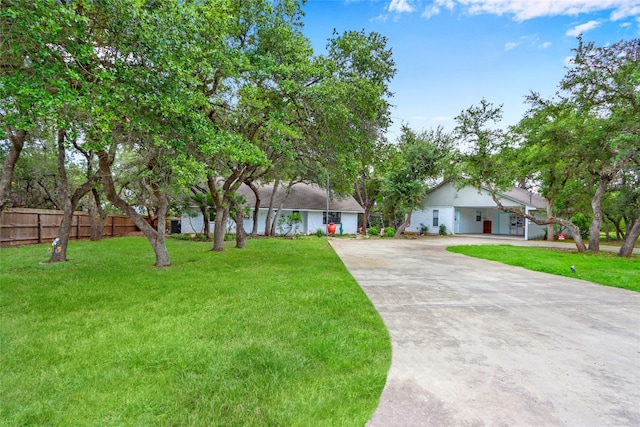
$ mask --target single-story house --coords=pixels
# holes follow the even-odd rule
[[[527,240],[543,239],[546,228],[521,217],[499,210],[488,190],[484,189],[480,191],[470,186],[457,189],[451,180],[445,180],[430,190],[423,202],[421,209],[413,212],[411,225],[406,231],[420,231],[421,225],[428,226],[428,233],[438,233],[441,226],[445,227],[447,234],[488,234],[520,236]],[[546,203],[545,199],[536,194],[521,188],[514,188],[506,192],[498,194],[498,198],[504,207],[517,207],[528,213],[541,218],[546,217]]]
[[[327,190],[314,184],[298,183],[292,186],[288,195],[283,187],[279,186],[276,190],[273,206],[275,212],[283,201],[279,218],[286,217],[293,213],[299,213],[303,221],[297,225],[297,232],[304,234],[313,234],[319,229],[326,233],[327,225],[332,222],[336,224],[337,234],[342,229],[342,234],[355,234],[358,229],[358,215],[365,211],[352,196],[343,197],[333,196],[329,198],[329,208],[327,213]],[[181,219],[181,234],[202,233],[204,229],[203,219],[202,215],[196,207],[189,213],[183,213]],[[266,217],[273,189],[273,184],[259,186],[259,195],[260,199],[258,223],[258,234],[264,234]],[[248,208],[249,214],[245,216],[243,226],[247,232],[251,232],[253,227],[253,215],[255,204],[255,193],[243,183],[237,192],[246,199],[244,206]],[[229,232],[235,233],[235,222],[230,218],[228,226]],[[212,221],[209,225],[211,233],[215,229]],[[276,233],[280,234],[281,230],[276,227]]]

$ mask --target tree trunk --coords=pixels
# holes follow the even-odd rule
[[[580,228],[573,224],[569,221],[561,224],[570,230],[575,243],[576,247],[579,252],[585,252],[587,249],[583,241]]]
[[[397,229],[395,233],[394,238],[400,238],[405,229],[411,225],[412,211],[411,211],[406,215],[405,219],[400,225]]]
[[[238,203],[234,203],[234,216],[235,216],[234,220],[236,224],[236,248],[241,249],[245,248],[246,234],[244,229],[243,222],[244,217],[242,207]]]
[[[279,179],[276,179],[274,183],[273,190],[269,200],[269,204],[265,222],[265,236],[270,236],[275,229],[272,225],[271,218],[273,214],[273,211],[277,189],[279,185]]]
[[[214,230],[214,245],[212,249],[214,251],[223,251],[224,249],[223,245],[226,232],[226,226],[228,218],[229,212],[228,208],[224,208],[222,204],[221,206],[216,206],[217,210],[215,221]]]
[[[124,212],[136,225],[144,234],[150,243],[154,251],[156,260],[155,266],[160,267],[170,266],[170,261],[164,238],[164,227],[159,227],[160,231],[155,229],[130,205],[126,201],[119,197],[115,189],[111,168],[111,164],[113,160],[113,155],[103,150],[98,152],[99,164],[99,169],[106,197],[115,206]],[[161,205],[165,205],[165,210],[163,220],[166,218],[166,209],[168,205],[166,197],[160,196],[164,200],[159,201]]]
[[[554,233],[554,224],[550,223],[548,224],[547,225],[547,241],[554,241],[555,238]],[[546,200],[547,206],[547,219],[553,217],[553,200]]]
[[[616,240],[622,240],[625,238],[625,234],[623,230],[622,229],[622,223],[621,219],[617,219],[617,220],[613,222],[614,226],[616,230]]]
[[[58,229],[58,236],[52,248],[53,250],[48,263],[65,261],[67,260],[66,253],[73,214],[73,210],[71,206],[71,198],[69,195],[68,181],[65,164],[66,154],[64,144],[66,133],[65,129],[58,129],[56,142],[57,150],[57,163],[58,175],[56,183],[58,198],[58,203],[62,205],[63,211],[63,217],[60,225]]]
[[[280,217],[282,209],[286,200],[290,194],[291,190],[294,185],[301,181],[295,181],[291,180],[288,184],[285,190],[284,196],[280,202],[278,206],[271,225],[270,235],[275,237],[276,233],[276,229],[277,223]]]
[[[618,253],[618,256],[631,257],[632,253],[633,255],[634,246],[640,235],[640,217],[636,219],[631,228],[627,228],[627,232],[622,245],[621,246]]]
[[[90,241],[100,241],[103,237],[104,225],[106,218],[106,214],[101,205],[99,192],[93,187],[89,196],[88,207],[91,229]]]
[[[253,224],[251,234],[252,237],[256,237],[258,233],[259,210],[261,202],[259,193],[259,189],[252,181],[245,180],[245,184],[251,189],[254,194],[255,198],[254,208],[253,215]]]
[[[57,138],[57,157],[58,177],[56,186],[60,201],[63,206],[63,216],[58,231],[58,241],[56,247],[53,248],[52,254],[48,262],[54,262],[67,261],[67,248],[70,237],[71,228],[74,212],[80,200],[92,189],[95,182],[95,176],[91,176],[79,187],[71,195],[70,193],[68,177],[66,173],[66,152],[64,144],[66,136],[66,130],[59,128]]]
[[[71,205],[70,200],[66,200],[64,206],[64,211],[62,219],[58,229],[58,236],[52,246],[52,252],[48,262],[50,263],[67,261],[67,248],[70,237],[70,233],[73,216],[73,210],[70,205]]]
[[[214,244],[212,250],[215,251],[223,251],[224,249],[223,244],[226,231],[226,227],[229,211],[228,205],[225,199],[224,194],[220,194],[216,187],[215,177],[209,176],[207,178],[207,183],[209,191],[214,201],[216,208],[216,213],[214,227]]]
[[[610,223],[609,221],[605,221],[604,226],[605,235],[605,239],[607,242],[611,241],[610,232]]]
[[[157,216],[156,214],[157,222],[155,241],[151,241],[156,258],[156,266],[161,267],[170,265],[170,261],[165,241],[166,235],[166,217],[169,206],[169,202],[167,198],[164,194],[161,194],[161,189],[156,185],[152,185],[158,203]]]
[[[364,233],[365,235],[368,225],[368,220],[372,208],[375,203],[375,199],[371,199],[368,204],[367,202],[364,207],[363,220],[361,226]]]
[[[205,240],[209,240],[210,234],[210,219],[209,206],[205,205],[199,207],[203,218],[203,227],[202,231],[205,237]]]
[[[591,205],[593,213],[593,218],[589,230],[590,234],[589,239],[589,251],[597,252],[599,251],[600,231],[603,213],[602,214],[601,202],[607,188],[607,187],[611,180],[611,175],[604,175],[600,177],[600,182],[591,202]]]
[[[20,130],[14,133],[13,131],[7,128],[6,132],[10,142],[9,152],[3,163],[2,173],[0,180],[0,215],[3,211],[7,204],[11,190],[14,169],[23,148],[27,133],[23,130]]]

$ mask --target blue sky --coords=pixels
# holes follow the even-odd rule
[[[454,116],[484,98],[497,105],[503,104],[503,120],[500,127],[516,124],[527,110],[523,97],[533,90],[547,97],[552,97],[566,71],[567,61],[577,44],[576,36],[582,32],[583,39],[601,45],[640,37],[640,0],[309,0],[304,6],[304,33],[310,38],[316,53],[323,53],[334,28],[340,33],[349,30],[375,31],[387,37],[398,71],[390,87],[394,93],[392,115],[394,122],[388,136],[393,141],[399,134],[400,125],[404,123],[416,130],[434,128],[441,125],[447,130],[454,129]]]

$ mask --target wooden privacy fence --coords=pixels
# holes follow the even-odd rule
[[[58,229],[63,217],[63,212],[56,210],[8,208],[0,216],[0,247],[51,242],[58,236]],[[124,215],[110,215],[106,218],[103,230],[103,237],[112,237],[123,236],[140,231],[131,219]],[[89,215],[85,212],[75,212],[73,216],[70,239],[75,240],[89,238],[91,234],[91,224]]]

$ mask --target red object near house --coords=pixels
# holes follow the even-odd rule
[[[558,235],[558,240],[565,240],[566,237],[564,233],[563,235],[562,233]]]
[[[492,224],[490,220],[485,220],[483,223],[483,233],[486,234],[491,234],[492,232]]]
[[[331,222],[332,223],[329,223],[327,227],[329,235],[330,234],[335,234],[336,230],[336,226],[335,223]]]

